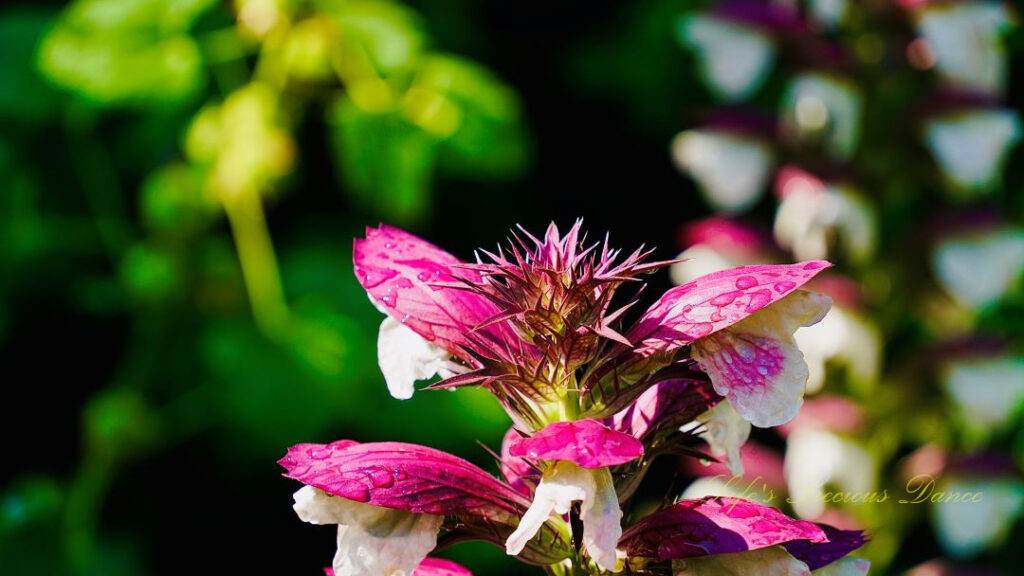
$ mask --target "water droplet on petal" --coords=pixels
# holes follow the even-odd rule
[[[771,302],[772,297],[770,290],[760,290],[750,295],[750,300],[745,311],[751,313],[759,310]]]
[[[370,499],[370,492],[368,488],[355,488],[348,492],[342,495],[348,499],[359,502],[368,502]]]
[[[774,288],[776,292],[781,294],[789,291],[793,289],[796,285],[796,283],[789,281],[782,281],[775,283]]]
[[[735,282],[735,287],[741,290],[745,290],[753,287],[758,285],[758,282],[756,278],[752,276],[744,276],[737,279]]]
[[[308,456],[313,459],[317,460],[321,460],[326,459],[332,456],[333,450],[330,448],[312,448],[307,451]]]

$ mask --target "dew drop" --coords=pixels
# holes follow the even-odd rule
[[[789,281],[782,281],[775,283],[774,288],[776,292],[781,294],[789,291],[793,289],[796,285],[796,283]]]
[[[710,303],[715,306],[725,306],[733,303],[736,299],[745,293],[741,291],[730,291],[716,296],[710,300]]]
[[[744,290],[751,288],[759,284],[756,278],[752,276],[744,276],[739,278],[735,281],[735,285],[737,289]]]
[[[686,332],[687,336],[694,338],[699,338],[711,333],[714,327],[712,323],[695,323]]]
[[[822,261],[813,261],[805,264],[803,267],[804,270],[817,270],[826,267],[828,264]]]
[[[318,460],[322,460],[331,457],[333,450],[329,448],[312,448],[307,451],[308,456],[313,459]]]
[[[386,470],[374,470],[369,474],[372,484],[379,488],[385,488],[393,486],[395,480],[393,474]]]
[[[344,495],[348,499],[359,502],[368,502],[370,499],[370,493],[369,489],[365,488],[356,488]]]
[[[417,275],[417,279],[422,282],[426,282],[430,279],[431,275],[429,273],[425,272],[419,272]]]
[[[757,367],[757,371],[760,375],[765,376],[767,376],[768,372],[768,371],[767,367],[763,366],[759,366]]]
[[[742,342],[737,342],[734,348],[739,355],[743,360],[748,362],[754,359],[756,355],[756,350],[750,344],[740,341]]]
[[[754,312],[762,308],[771,302],[772,297],[770,290],[761,290],[750,294],[750,300],[746,308],[746,312]]]

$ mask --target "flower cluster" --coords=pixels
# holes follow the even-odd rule
[[[643,287],[641,276],[674,263],[645,261],[651,251],[638,250],[625,256],[602,242],[588,244],[577,223],[563,235],[553,224],[541,239],[521,231],[509,246],[467,263],[408,233],[387,226],[371,229],[354,244],[354,270],[373,303],[385,314],[378,340],[380,366],[393,397],[410,398],[416,381],[441,376],[429,389],[483,386],[499,400],[513,422],[500,451],[502,481],[458,457],[423,446],[391,442],[359,443],[351,440],[294,446],[279,463],[305,486],[295,494],[295,510],[305,522],[339,525],[333,572],[339,576],[465,574],[465,570],[427,555],[453,543],[470,539],[492,542],[523,561],[560,575],[620,572],[658,574],[866,574],[867,562],[846,555],[864,543],[863,534],[789,518],[774,508],[738,498],[713,497],[669,503],[644,516],[628,507],[652,460],[663,454],[701,455],[690,446],[698,437],[709,443],[711,454],[735,467],[751,426],[770,427],[789,422],[800,408],[809,370],[793,338],[797,328],[817,323],[831,307],[829,297],[799,289],[830,264],[819,260],[787,265],[742,266],[706,275],[667,291],[632,323],[624,322]],[[633,298],[619,293],[632,287]]]
[[[700,264],[673,266],[672,276],[679,284],[727,267],[804,259],[830,259],[839,271],[811,286],[834,297],[834,307],[821,322],[795,336],[809,366],[806,410],[780,430],[786,452],[748,444],[744,452],[748,473],[730,484],[714,478],[726,471],[720,465],[690,468],[700,479],[683,494],[730,494],[758,479],[777,497],[790,498],[798,518],[871,529],[877,544],[871,552],[876,569],[914,560],[907,543],[930,523],[935,540],[950,559],[986,563],[982,556],[1005,547],[1010,529],[1024,514],[1024,482],[1013,446],[1020,446],[1024,381],[1020,311],[1024,273],[1024,237],[1014,159],[1023,134],[1019,112],[1007,102],[1014,35],[1020,31],[1015,5],[1001,0],[903,0],[896,2],[714,0],[688,8],[679,21],[677,39],[694,59],[713,108],[672,140],[673,159],[717,215],[685,226],[680,237],[682,256]],[[964,505],[935,498],[925,516],[905,507],[867,506],[855,499],[890,492],[913,502],[913,477],[934,475],[938,492],[952,493],[966,486],[985,486],[985,500]],[[938,562],[923,565],[920,573],[939,573]],[[1004,465],[966,467],[993,460]],[[833,489],[847,497],[827,499]]]

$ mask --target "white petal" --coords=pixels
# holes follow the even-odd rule
[[[590,470],[580,468],[591,474],[595,490],[583,501],[581,508],[581,519],[584,529],[584,544],[588,553],[599,567],[607,571],[618,572],[616,546],[622,534],[621,520],[622,512],[619,506],[613,479],[608,467]]]
[[[1024,507],[1024,484],[1014,480],[953,479],[938,485],[937,490],[947,495],[968,493],[981,495],[977,501],[948,501],[944,498],[932,505],[933,523],[938,539],[946,551],[952,556],[959,559],[972,558],[988,548],[1000,545]]]
[[[767,144],[755,138],[717,130],[692,130],[677,134],[672,143],[673,159],[680,169],[690,174],[699,185],[704,198],[716,211],[737,212],[747,209],[759,200],[769,177],[773,161],[773,155]]]
[[[880,369],[881,353],[881,338],[878,328],[867,319],[840,307],[834,306],[822,321],[812,326],[798,329],[794,335],[796,343],[804,356],[809,368],[809,376],[806,393],[812,394],[823,388],[826,372],[826,362],[835,362],[844,365],[849,376],[863,389],[876,381]]]
[[[382,321],[378,337],[378,362],[392,397],[399,399],[407,399],[412,397],[414,390],[414,383],[419,380],[427,380],[439,373],[444,373],[448,365],[449,353],[431,343],[409,328],[389,316]]]
[[[809,16],[816,22],[828,30],[833,30],[838,27],[848,7],[848,0],[811,0],[808,5]]]
[[[753,574],[760,576],[810,576],[811,572],[804,563],[796,559],[780,546],[771,547],[734,553],[699,557],[672,561],[673,576],[749,576]]]
[[[621,514],[609,468],[587,469],[566,461],[559,461],[545,471],[535,492],[533,502],[520,521],[519,527],[506,540],[506,552],[511,555],[518,555],[552,514],[568,514],[573,502],[581,501],[580,517],[584,528],[584,543],[589,554],[600,567],[606,570],[616,571],[616,545],[621,535]]]
[[[859,140],[862,100],[860,93],[854,84],[838,77],[817,73],[807,73],[795,77],[789,85],[783,98],[783,116],[787,130],[796,138],[813,140],[822,139],[830,153],[840,159],[849,158],[855,151]]]
[[[847,556],[811,572],[815,576],[867,576],[870,566],[870,562],[860,558]]]
[[[1024,402],[1024,357],[998,357],[994,358],[978,358],[953,362],[947,365],[943,371],[942,384],[945,391],[954,401],[961,411],[965,424],[973,429],[981,431],[991,431],[1005,426]]]
[[[694,342],[691,353],[709,376],[717,393],[726,397],[734,409],[746,420],[759,427],[771,427],[785,423],[794,417],[803,401],[803,393],[808,377],[808,369],[803,357],[794,340],[793,334],[798,327],[811,325],[821,320],[827,312],[831,304],[830,298],[821,294],[803,291],[798,291],[733,325]]]
[[[687,19],[680,29],[681,40],[693,47],[697,54],[702,75],[709,88],[720,98],[727,101],[744,100],[760,87],[770,71],[775,57],[775,44],[771,37],[754,27],[708,15],[698,15]]]
[[[988,189],[1000,183],[1002,167],[1011,147],[1020,140],[1022,132],[1020,118],[1015,111],[985,109],[943,116],[929,122],[925,129],[926,142],[936,161],[944,174],[956,187],[968,191]]]
[[[412,513],[380,507],[331,496],[318,489],[307,486],[296,492],[294,509],[302,520],[315,524],[338,524],[337,550],[333,563],[336,576],[410,576],[422,560],[435,548],[437,535],[443,521],[443,516]]]
[[[946,239],[935,250],[932,263],[937,278],[945,290],[964,306],[976,309],[995,303],[1012,287],[1024,271],[1024,231],[1012,229],[999,229],[980,234],[962,235]]]
[[[789,499],[798,517],[811,519],[818,518],[825,511],[824,492],[826,484],[837,486],[845,495],[869,495],[874,485],[875,461],[865,449],[849,440],[840,437],[828,431],[812,429],[800,429],[792,432],[787,439],[784,469],[790,495]]]
[[[705,426],[706,430],[700,435],[710,446],[711,454],[717,457],[725,457],[727,466],[732,474],[736,476],[743,474],[743,468],[740,456],[740,449],[747,440],[751,430],[751,426],[727,401],[723,401],[696,419]]]
[[[955,83],[989,93],[1001,93],[1005,84],[1007,60],[999,35],[1002,29],[1010,24],[1009,14],[1001,2],[972,2],[968,3],[932,3],[920,13],[917,23],[918,31],[928,42],[936,56],[936,68],[945,78]]]

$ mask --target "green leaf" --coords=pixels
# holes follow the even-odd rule
[[[379,73],[387,75],[407,70],[413,66],[426,41],[421,17],[415,12],[400,3],[379,0],[358,0],[346,2],[321,2],[325,10],[338,16],[342,27],[342,37],[359,47]],[[346,58],[357,58],[362,55],[346,54]],[[352,46],[345,46],[350,51]]]
[[[205,84],[202,55],[197,44],[186,32],[190,25],[206,10],[216,3],[212,0],[80,0],[69,7],[43,41],[38,56],[39,68],[50,80],[69,89],[84,100],[104,105],[120,105],[148,107],[184,101],[195,95]]]
[[[407,223],[424,218],[430,207],[430,185],[434,170],[439,142],[436,137],[409,123],[397,112],[369,112],[357,107],[349,97],[342,97],[335,106],[332,117],[332,148],[341,169],[341,176],[356,202],[397,223]]]
[[[529,151],[527,134],[522,122],[521,104],[515,91],[487,69],[468,60],[448,55],[432,55],[424,61],[417,73],[414,89],[430,91],[450,101],[458,112],[457,124],[442,148],[440,159],[443,169],[457,175],[472,177],[511,177],[520,174],[528,163]],[[432,105],[426,112],[414,110],[412,115],[418,122],[429,122],[431,113],[445,108]]]

